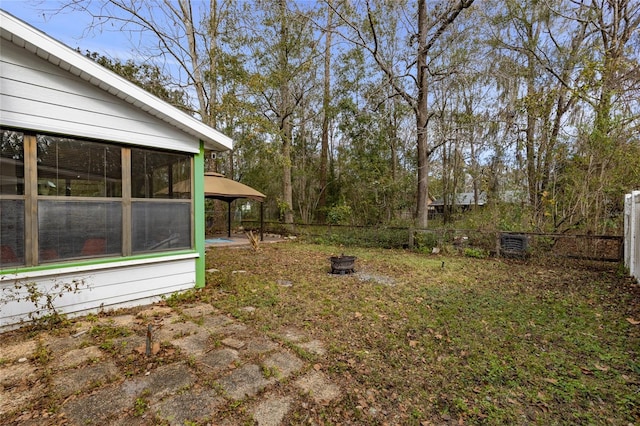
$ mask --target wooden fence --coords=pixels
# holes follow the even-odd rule
[[[640,283],[640,191],[635,191],[625,196],[624,225],[624,265],[628,268],[630,275],[636,278]]]

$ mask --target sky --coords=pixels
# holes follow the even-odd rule
[[[79,12],[71,12],[54,14],[53,12],[60,4],[60,0],[0,0],[0,8],[59,41],[74,49],[79,48],[83,52],[88,51],[97,52],[113,58],[124,59],[132,58],[134,54],[130,42],[124,33],[116,32],[88,33],[86,30],[90,23],[90,18]]]

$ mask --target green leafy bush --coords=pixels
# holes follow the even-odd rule
[[[464,254],[466,257],[479,258],[477,259],[487,258],[489,253],[485,250],[478,248],[465,248],[464,250]]]

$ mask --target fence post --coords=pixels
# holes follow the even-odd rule
[[[496,233],[495,245],[496,251],[496,257],[501,257],[500,251],[501,247],[501,233],[502,232],[498,231]]]
[[[413,227],[409,227],[408,232],[409,232],[408,243],[408,248],[411,250],[413,250],[414,246],[414,229]]]
[[[626,194],[624,202],[624,219],[623,236],[624,240],[623,245],[623,252],[624,266],[630,270],[631,256],[631,234],[632,236],[631,227],[632,203],[632,194]]]
[[[629,269],[629,274],[635,278],[640,284],[640,191],[633,191],[632,193],[625,196],[624,233],[624,247],[625,251],[624,258],[625,266]]]
[[[633,191],[632,194],[631,227],[631,239],[630,262],[632,269],[630,269],[631,274],[640,282],[640,191]]]

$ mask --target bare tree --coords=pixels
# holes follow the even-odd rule
[[[432,113],[429,107],[429,88],[431,80],[438,71],[432,68],[432,56],[442,52],[439,42],[443,39],[447,30],[456,20],[463,11],[472,5],[473,0],[442,1],[437,3],[429,10],[426,0],[418,0],[416,13],[417,23],[416,29],[411,31],[410,39],[414,44],[413,60],[406,60],[408,67],[404,70],[398,70],[389,56],[386,56],[381,40],[381,26],[384,21],[376,12],[376,8],[384,8],[384,2],[378,3],[372,0],[366,0],[363,6],[366,12],[363,22],[358,22],[349,16],[347,12],[336,9],[336,13],[345,25],[351,30],[350,34],[343,34],[344,37],[367,51],[387,78],[394,92],[394,96],[398,96],[405,100],[412,110],[415,117],[417,156],[417,188],[416,225],[421,228],[427,228],[429,196],[428,190],[429,168],[429,158],[440,143],[430,144],[428,138],[428,126]],[[413,75],[409,70],[413,68]]]
[[[142,61],[147,61],[164,67],[164,74],[173,76],[175,85],[189,93],[195,93],[196,102],[193,112],[197,114],[203,122],[213,126],[218,124],[212,107],[216,102],[216,48],[224,11],[229,5],[227,1],[212,0],[208,3],[181,0],[177,2],[168,0],[67,0],[56,13],[64,12],[70,10],[85,13],[92,17],[92,22],[85,32],[96,31],[113,31],[126,32]]]
[[[320,190],[318,206],[320,222],[324,222],[326,215],[327,200],[328,172],[329,138],[331,86],[331,71],[333,20],[333,9],[332,0],[328,0],[327,15],[327,21],[325,31],[325,42],[323,90],[323,110],[322,133],[320,161],[319,190]]]

